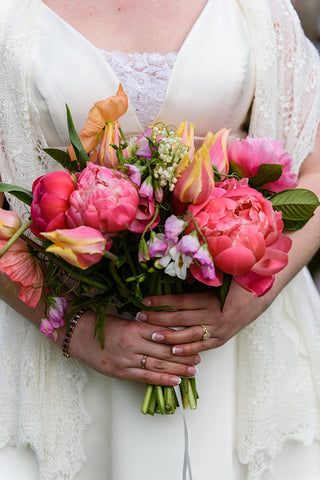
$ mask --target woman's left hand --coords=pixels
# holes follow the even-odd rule
[[[267,308],[274,298],[272,292],[259,298],[246,291],[233,281],[222,312],[221,310],[220,301],[211,289],[201,293],[174,295],[155,296],[145,299],[144,304],[154,307],[170,305],[173,310],[147,311],[139,312],[138,319],[156,325],[158,329],[151,338],[156,342],[174,346],[172,352],[176,355],[183,356],[195,354],[202,351],[218,347],[225,343],[243,328],[254,320]],[[159,330],[159,326],[170,327],[189,327],[184,329],[174,330]],[[211,338],[205,339],[206,330]]]

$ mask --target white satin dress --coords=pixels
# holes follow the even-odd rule
[[[159,119],[171,124],[186,120],[196,122],[196,131],[201,137],[209,130],[216,131],[223,126],[231,128],[234,135],[239,134],[254,95],[255,67],[245,22],[236,0],[210,0],[190,32],[180,52],[162,56],[158,54],[129,55],[118,52],[112,54],[98,50],[44,5],[42,9],[42,21],[46,31],[34,62],[34,98],[39,110],[43,127],[49,146],[60,148],[68,144],[64,105],[68,102],[78,131],[83,126],[89,109],[94,102],[114,94],[120,79],[128,94],[130,103],[128,113],[121,123],[125,131],[132,135],[138,134],[151,122]],[[178,410],[174,416],[143,416],[139,411],[144,392],[144,385],[106,378],[85,367],[88,380],[83,392],[83,404],[92,420],[82,437],[86,462],[74,480],[181,480],[184,449],[183,422]],[[237,401],[239,387],[237,373],[238,350],[236,337],[222,347],[202,354],[202,359],[197,376],[197,384],[200,397],[197,411],[186,412],[189,435],[189,448],[194,480],[243,480],[248,478],[248,468],[240,463],[237,451],[237,432],[238,418]],[[204,94],[202,105],[179,105],[179,87],[171,98],[166,85],[174,80],[171,76],[172,69],[179,68],[183,51],[200,35],[214,4],[214,13],[211,17],[212,47],[210,60],[201,57],[201,51],[188,60],[206,73],[206,62],[210,61],[217,73],[212,76],[209,95],[210,120],[202,121],[202,111],[208,99]],[[273,475],[260,478],[276,480],[320,480],[320,451],[317,443],[307,448],[293,440],[286,443],[281,453],[277,458]],[[37,480],[39,476],[38,463],[30,447],[19,449],[9,446],[0,451],[0,480]],[[81,59],[91,75],[81,75],[80,66]],[[78,71],[60,66],[68,63]],[[95,78],[102,75],[105,81],[96,82]],[[275,309],[281,314],[281,306],[274,305]],[[184,77],[184,89],[190,79]],[[189,97],[192,104],[192,83]]]

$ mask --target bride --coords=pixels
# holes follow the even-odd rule
[[[314,480],[320,476],[320,297],[305,266],[320,246],[320,211],[302,230],[290,234],[293,241],[288,267],[277,275],[273,288],[260,299],[233,284],[222,314],[217,299],[208,293],[145,298],[146,305],[173,305],[179,312],[140,312],[136,323],[110,315],[106,316],[103,351],[93,335],[94,315],[87,311],[80,317],[68,347],[72,358],[66,359],[61,352],[66,329],[59,329],[57,346],[39,333],[43,304],[33,311],[17,300],[16,290],[4,273],[1,277],[0,354],[0,478],[7,479],[80,480],[181,479],[184,448],[183,425],[180,415],[145,417],[138,412],[146,383],[176,385],[180,376],[196,376],[200,397],[197,411],[186,412],[191,463],[195,480],[267,480]],[[1,180],[30,188],[34,179],[56,167],[41,149],[47,146],[62,148],[69,144],[64,105],[69,104],[78,132],[83,126],[92,103],[115,94],[120,81],[129,97],[129,109],[120,122],[127,135],[139,135],[154,120],[177,125],[183,120],[194,121],[199,138],[226,125],[235,137],[246,135],[245,126],[250,113],[249,135],[280,138],[294,159],[300,187],[312,189],[320,197],[320,68],[317,53],[305,38],[290,0],[133,0],[4,0],[0,7],[0,99]],[[201,324],[205,326],[212,337],[204,342]],[[14,211],[18,207],[13,199],[8,199]],[[188,327],[173,332],[172,326]]]

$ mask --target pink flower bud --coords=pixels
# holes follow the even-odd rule
[[[12,211],[5,210],[0,208],[0,239],[7,239],[11,238],[16,231],[21,227],[21,220],[18,214]]]

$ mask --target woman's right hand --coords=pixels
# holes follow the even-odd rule
[[[81,317],[72,335],[69,346],[70,355],[102,374],[119,379],[138,381],[157,385],[172,386],[180,383],[180,376],[191,377],[196,373],[196,364],[200,363],[200,355],[194,355],[181,357],[173,356],[170,345],[158,344],[152,340],[152,334],[163,328],[143,322],[127,320],[110,315],[106,317],[104,326],[103,335],[104,344],[102,349],[98,339],[94,336],[95,316],[93,312],[87,311]],[[65,333],[65,328],[58,330],[58,346],[62,346]],[[147,356],[144,370],[140,367],[143,356]]]

